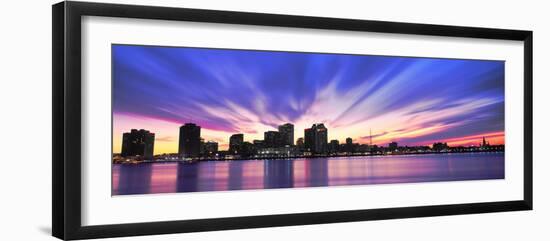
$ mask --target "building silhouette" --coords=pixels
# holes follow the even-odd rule
[[[311,128],[306,128],[304,131],[304,149],[307,151],[313,151],[314,143],[314,130]]]
[[[480,144],[480,149],[484,150],[491,149],[491,147],[490,143],[486,140],[485,136],[483,136],[482,141]]]
[[[281,133],[277,131],[266,131],[268,132],[264,132],[264,144],[266,148],[275,148],[279,147],[284,146],[283,141],[283,139]]]
[[[313,124],[311,128],[305,129],[305,145],[308,150],[316,154],[328,153],[328,130],[322,122],[318,124]]]
[[[205,143],[204,146],[205,155],[209,157],[215,155],[218,151],[218,144],[217,142],[209,141]]]
[[[504,151],[504,144],[496,145],[490,145],[484,136],[479,145],[463,146],[450,146],[445,142],[436,142],[431,146],[398,146],[397,142],[393,141],[386,147],[366,144],[354,143],[351,137],[346,138],[341,144],[336,138],[328,142],[328,128],[322,123],[313,124],[310,128],[304,129],[304,136],[297,139],[294,146],[294,124],[288,123],[278,126],[278,131],[264,131],[264,140],[254,140],[250,142],[244,142],[244,134],[234,134],[229,137],[229,150],[219,150],[219,142],[209,141],[205,142],[201,137],[201,127],[193,123],[186,123],[179,128],[179,146],[178,154],[166,154],[155,156],[156,159],[178,160],[178,156],[186,161],[213,160],[259,158],[287,158],[332,155],[375,155],[421,153],[430,153],[477,152],[481,151],[498,152]],[[123,133],[121,153],[113,155],[113,163],[118,163],[153,160],[155,134],[143,129],[131,129],[131,132]]]
[[[446,150],[450,147],[446,144],[448,143],[440,142],[435,142],[437,143],[433,143],[432,148],[433,151],[439,152],[445,150]]]
[[[353,139],[351,137],[347,137],[349,138],[346,138],[346,142],[344,146],[345,152],[352,153],[356,150],[354,150]]]
[[[153,157],[154,146],[155,134],[143,129],[138,130],[133,128],[129,133],[123,133],[122,147],[121,152],[121,156],[125,157],[132,156],[140,156],[146,159],[152,159]]]
[[[239,147],[238,153],[241,157],[241,158],[245,157],[249,157],[254,155],[255,154],[257,150],[253,143],[248,142],[244,141]]]
[[[299,138],[298,138],[296,142],[296,146],[301,149],[305,148],[304,147],[304,139],[305,138],[301,137]]]
[[[244,134],[234,134],[230,136],[229,143],[229,150],[232,154],[236,154],[239,153],[241,145],[243,144],[244,140]]]
[[[179,147],[178,154],[182,157],[199,157],[200,153],[201,145],[201,139],[200,137],[201,127],[193,123],[187,123],[180,127],[179,138]]]
[[[485,137],[483,137],[482,142],[480,146],[483,147],[489,147],[490,145],[488,141],[486,141]]]
[[[391,151],[396,151],[398,148],[398,143],[394,141],[390,143],[389,143],[388,147],[390,150]]]
[[[253,142],[254,148],[258,149],[263,148],[265,147],[265,143],[264,140],[253,140]]]
[[[288,123],[278,126],[278,130],[281,136],[282,142],[283,145],[287,145],[291,146],[294,145],[294,125],[289,123]]]
[[[204,156],[206,152],[205,145],[205,140],[202,138],[200,138],[200,143],[199,156]]]
[[[331,140],[329,144],[329,152],[332,153],[337,153],[339,151],[339,147],[340,145],[338,140]]]

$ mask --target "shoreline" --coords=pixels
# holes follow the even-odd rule
[[[278,157],[253,157],[245,158],[223,159],[210,159],[188,160],[168,160],[162,159],[149,161],[131,162],[126,162],[118,163],[112,162],[112,164],[131,165],[141,164],[160,163],[173,163],[192,164],[196,164],[202,162],[216,162],[239,161],[246,161],[250,160],[254,161],[265,160],[289,160],[305,158],[312,159],[322,158],[345,157],[361,157],[384,156],[393,156],[422,155],[433,154],[437,155],[442,154],[452,154],[485,153],[505,153],[505,150],[477,150],[473,151],[466,151],[444,152],[429,152],[407,153],[376,154],[368,154],[346,155],[328,155],[306,156],[300,156]]]

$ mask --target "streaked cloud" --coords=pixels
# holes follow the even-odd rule
[[[245,140],[263,139],[263,131],[274,130],[277,125],[288,122],[295,123],[295,138],[303,137],[303,129],[322,121],[329,129],[329,138],[343,141],[347,137],[351,137],[356,141],[368,143],[369,130],[372,130],[374,144],[386,144],[390,141],[397,141],[405,145],[429,144],[441,140],[449,140],[453,143],[474,143],[466,140],[492,133],[504,133],[504,62],[496,61],[419,58],[255,51],[113,45],[113,72],[114,150],[120,149],[119,134],[132,128],[147,128],[161,138],[177,143],[178,126],[189,121],[201,125],[203,138],[220,142],[220,146],[226,146],[229,136],[234,133],[245,133]],[[171,152],[175,144],[167,144],[162,151]],[[492,137],[495,142],[504,142],[503,134],[500,138]]]

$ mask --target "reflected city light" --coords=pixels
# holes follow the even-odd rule
[[[323,158],[303,158],[291,160],[222,161],[212,161],[189,164],[179,163],[143,163],[138,165],[118,164],[113,165],[113,195],[184,192],[220,191],[304,187],[316,187],[350,185],[356,185],[450,181],[500,179],[504,179],[504,153],[500,152],[493,153],[469,153],[433,154],[398,156],[343,157]]]

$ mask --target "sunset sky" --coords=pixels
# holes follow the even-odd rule
[[[289,122],[295,125],[295,140],[304,135],[304,129],[315,123],[324,123],[328,130],[328,140],[336,139],[343,143],[348,136],[358,143],[368,143],[371,128],[373,143],[386,146],[390,141],[396,141],[401,145],[428,145],[441,141],[453,146],[462,145],[478,145],[484,135],[491,144],[504,144],[504,61],[496,61],[372,56],[239,50],[113,45],[113,152],[120,153],[122,133],[135,129],[146,129],[156,134],[154,154],[177,152],[179,126],[187,122],[192,122],[202,126],[201,135],[205,140],[219,142],[221,150],[227,149],[230,134],[244,133],[245,141],[261,140],[265,131],[276,130],[277,126]]]

